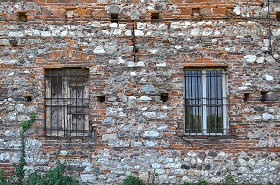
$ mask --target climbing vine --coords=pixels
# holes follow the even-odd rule
[[[20,157],[19,164],[18,164],[14,167],[16,167],[15,175],[17,180],[18,185],[22,185],[25,173],[25,169],[24,168],[26,164],[25,157],[26,156],[25,151],[25,138],[27,130],[30,128],[35,120],[36,113],[32,112],[31,117],[31,119],[24,121],[20,124],[20,140],[21,144],[20,153]]]

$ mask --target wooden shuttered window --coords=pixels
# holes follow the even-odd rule
[[[90,136],[91,132],[91,127],[89,123],[89,70],[80,68],[61,68],[57,69],[46,69],[45,71],[46,89],[45,93],[46,123],[45,130],[46,136],[69,137],[85,137]]]

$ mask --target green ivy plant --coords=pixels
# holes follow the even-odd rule
[[[45,175],[41,175],[37,172],[30,174],[24,183],[24,185],[78,185],[79,183],[80,182],[73,177],[72,177],[64,175],[65,171],[66,168],[64,164],[58,163],[55,168],[49,170]]]
[[[136,177],[129,175],[131,176],[126,177],[119,185],[143,185],[144,184],[143,180],[140,179]]]
[[[24,168],[26,164],[25,157],[26,156],[25,151],[25,136],[28,129],[30,129],[30,128],[35,120],[36,115],[33,111],[31,114],[31,119],[24,121],[20,124],[20,140],[21,144],[20,153],[20,157],[19,164],[14,167],[16,167],[15,174],[15,175],[17,182],[18,185],[22,185],[23,184],[23,180],[25,175],[25,170]]]

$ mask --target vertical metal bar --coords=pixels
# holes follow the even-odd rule
[[[78,136],[78,109],[77,111],[78,105],[78,92],[77,94],[78,86],[78,73],[74,73],[76,74],[75,78],[76,76],[76,82],[75,86],[76,90],[76,98],[75,96],[76,100],[75,99],[76,103],[75,105],[76,107],[75,106],[76,112],[76,121],[75,119],[76,123],[76,136]]]
[[[59,136],[59,111],[56,112],[57,116],[57,136]],[[58,79],[59,75],[59,69],[57,69],[56,72],[56,83],[58,87],[59,81],[59,77]],[[56,100],[56,105],[57,109],[59,109],[58,102],[59,101],[58,96],[58,92],[57,95],[56,94],[57,97],[56,98],[57,102]]]
[[[207,132],[207,130],[205,130],[207,127],[207,119],[206,121],[207,116],[206,97],[207,94],[206,91],[207,93],[206,89],[207,85],[206,87],[206,71],[204,70],[202,70],[202,87],[203,93],[202,91],[203,97],[203,134],[205,135]]]
[[[83,70],[81,71],[82,75],[82,80],[81,89],[82,93],[81,91],[82,95],[81,100],[82,117],[83,115],[82,120],[82,137],[84,137],[85,129],[85,118],[86,116],[84,106],[84,102],[83,104],[84,100],[84,76],[85,70]]]
[[[223,109],[222,107],[223,113],[223,122],[224,134],[227,134],[225,128],[227,128],[227,110],[226,112],[227,108],[227,101],[226,96],[227,92],[225,91],[227,91],[226,78],[226,73],[223,73],[222,78],[222,103]]]
[[[72,76],[70,75],[71,73],[70,74],[69,69],[67,69],[66,71],[67,75],[68,80],[69,78],[69,83],[67,85],[68,90],[69,88],[69,93],[67,94],[68,100],[68,102],[70,102],[68,106],[67,119],[67,128],[64,129],[67,129],[67,131],[70,137],[72,136],[72,114],[73,116],[72,111],[72,90],[71,86],[72,80]]]
[[[65,75],[65,70],[61,70],[61,73],[63,73],[63,77],[60,79],[62,79],[62,99],[63,103],[62,112],[63,119],[62,117],[63,123],[63,135],[65,138],[66,134],[66,130],[65,132],[66,124],[66,120],[64,119],[67,119],[67,114],[66,110],[67,111],[65,103],[66,100],[65,99],[67,96],[67,87],[64,86],[66,82],[67,81],[67,77]],[[65,87],[65,89],[63,89],[63,87]]]

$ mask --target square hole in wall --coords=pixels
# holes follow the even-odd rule
[[[199,16],[200,14],[200,8],[193,8],[192,11],[192,15],[195,16]]]
[[[159,13],[151,13],[151,18],[152,22],[157,22],[159,19]]]
[[[169,100],[169,96],[168,95],[170,94],[166,93],[161,93],[160,98],[161,96],[161,101],[163,102],[167,102]]]
[[[250,98],[250,93],[244,93],[243,101],[246,102],[248,102]]]
[[[111,14],[111,23],[118,23],[119,19],[119,14]]]
[[[18,15],[19,21],[23,22],[27,22],[27,17],[26,12],[19,12],[17,13]]]
[[[267,96],[267,93],[269,92],[265,91],[261,91],[262,99],[261,97],[261,102],[263,102],[267,101],[267,97],[266,99]]]
[[[276,11],[276,18],[279,22],[280,20],[280,11]]]
[[[104,103],[106,99],[105,96],[97,96],[97,100],[101,103]]]
[[[25,96],[26,103],[27,102],[32,102],[32,96]]]

